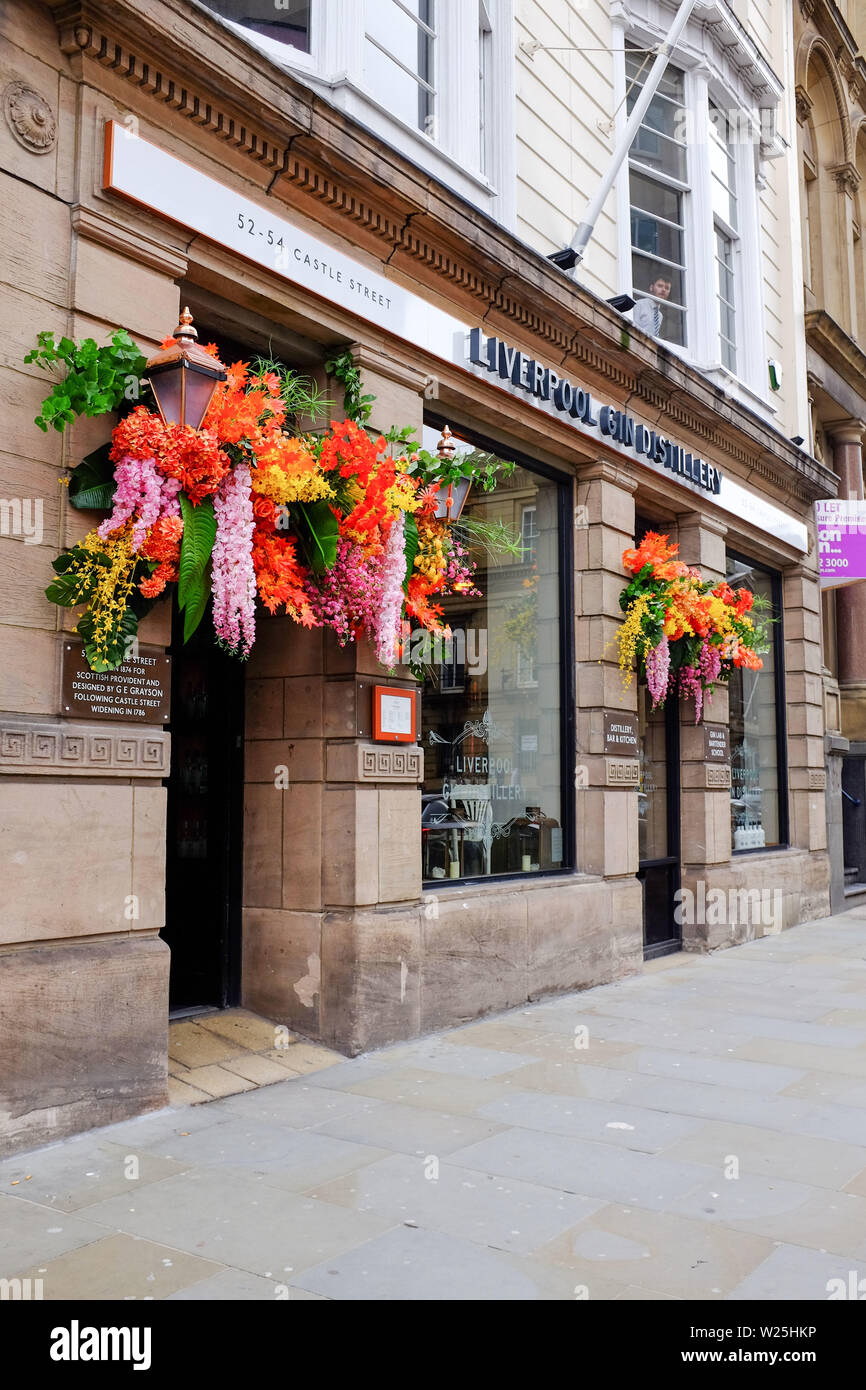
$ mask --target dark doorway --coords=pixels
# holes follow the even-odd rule
[[[188,644],[182,645],[182,616],[175,609],[172,640],[171,775],[168,784],[166,864],[166,925],[161,935],[171,949],[169,1004],[172,1012],[200,1007],[226,1007],[239,1003],[243,800],[243,727],[244,665],[216,646],[209,611]]]
[[[644,956],[648,959],[681,950],[682,940],[681,924],[675,918],[676,898],[681,882],[680,776],[680,734],[678,700],[670,695],[661,708],[652,709],[652,701],[645,681],[638,681],[639,833],[639,868],[637,877],[643,888]],[[635,545],[639,544],[647,531],[669,532],[669,525],[638,515],[635,526]]]
[[[652,710],[649,691],[642,681],[638,688],[640,785],[639,790],[639,880],[643,885],[644,953],[647,959],[681,949],[681,926],[675,919],[675,895],[680,886],[679,715],[676,698],[669,698],[663,707]]]

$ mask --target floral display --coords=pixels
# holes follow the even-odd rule
[[[215,387],[199,428],[168,422],[148,401],[149,380],[144,376],[139,401],[115,424],[110,445],[88,457],[74,473],[69,498],[82,509],[102,508],[110,513],[85,539],[54,561],[56,577],[45,593],[57,604],[84,609],[76,624],[92,669],[108,671],[121,663],[147,607],[176,586],[187,641],[210,607],[216,641],[242,660],[250,654],[255,638],[257,601],[272,614],[283,612],[303,627],[331,627],[341,644],[369,636],[383,666],[395,665],[406,621],[444,633],[443,598],[473,593],[474,565],[465,542],[448,518],[437,517],[440,484],[462,474],[488,490],[495,485],[496,468],[484,454],[477,463],[436,457],[421,449],[407,429],[381,435],[348,418],[321,432],[299,430],[296,421],[323,404],[302,379],[273,362],[237,363],[223,370],[214,344],[200,350],[198,361],[213,361]],[[167,338],[161,350],[177,346],[176,338]]]
[[[764,610],[764,602],[750,590],[705,580],[700,572],[677,559],[678,547],[669,543],[669,536],[650,531],[646,533],[638,547],[623,551],[622,564],[633,576],[620,595],[620,605],[626,616],[617,633],[620,668],[628,682],[634,664],[645,677],[654,708],[676,693],[695,702],[695,723],[701,720],[704,704],[717,682],[728,680],[735,668],[760,669],[763,664],[759,651],[767,645],[770,617]]]

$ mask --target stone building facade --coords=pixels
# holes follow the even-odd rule
[[[803,236],[803,283],[812,452],[837,475],[839,498],[863,499],[863,437],[866,430],[866,250],[861,231],[866,213],[866,14],[855,3],[847,6],[811,0],[795,5],[797,146],[801,170],[800,207]],[[860,583],[825,592],[822,603],[828,795],[834,911],[866,900],[866,594]]]
[[[645,952],[722,947],[828,913],[821,633],[811,508],[838,480],[763,414],[560,271],[504,223],[387,142],[374,128],[192,0],[26,1],[3,12],[4,358],[3,498],[40,504],[41,529],[4,526],[0,661],[0,840],[4,888],[0,922],[0,1149],[23,1147],[165,1103],[168,1006],[241,1004],[351,1054],[559,990],[582,988],[640,970]],[[446,422],[460,439],[520,465],[501,500],[523,535],[522,563],[538,575],[537,645],[528,659],[500,643],[485,675],[455,669],[421,691],[421,741],[398,752],[371,739],[370,685],[411,685],[409,672],[383,673],[367,651],[264,617],[248,668],[230,674],[211,651],[182,649],[165,604],[141,625],[142,649],[172,656],[172,709],[167,728],[66,717],[60,673],[73,622],[42,597],[54,555],[95,520],[71,509],[58,479],[108,435],[107,420],[81,421],[61,437],[34,428],[46,377],[22,361],[40,329],[103,340],[121,325],[148,351],[172,330],[185,303],[208,336],[249,354],[265,350],[310,373],[338,400],[324,362],[348,345],[376,402],[371,425],[425,427],[434,446]],[[624,549],[647,524],[671,534],[686,561],[765,589],[778,617],[762,681],[713,698],[714,748],[685,708],[654,718],[634,683],[624,689],[615,654]],[[511,798],[518,856],[499,858],[494,834],[466,836],[468,786],[478,801]],[[423,844],[429,799],[446,802],[445,866]],[[724,911],[675,914],[678,889],[697,905],[719,889]],[[501,610],[486,609],[491,631],[521,617],[503,579]],[[262,227],[285,240],[282,259],[252,240]],[[772,904],[769,915],[740,908],[742,889]],[[440,752],[462,724],[466,754]],[[653,433],[661,443],[657,462],[639,448]]]

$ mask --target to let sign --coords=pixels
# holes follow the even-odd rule
[[[704,724],[704,730],[705,750],[704,755],[705,761],[726,763],[730,761],[729,726]]]
[[[615,714],[605,711],[604,718],[604,754],[627,754],[636,755],[638,748],[638,722],[636,714]]]
[[[61,714],[69,718],[163,725],[170,721],[170,682],[171,658],[160,651],[142,651],[139,655],[129,656],[117,670],[106,672],[93,672],[87,664],[81,642],[64,640],[62,650],[61,691]]]

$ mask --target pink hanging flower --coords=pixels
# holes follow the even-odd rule
[[[405,515],[401,510],[393,522],[386,540],[381,572],[381,593],[378,612],[373,629],[377,658],[381,664],[390,667],[395,664],[397,657],[397,644],[400,636],[404,597],[403,585],[406,569],[405,542]]]
[[[362,547],[345,539],[339,539],[335,564],[323,574],[309,577],[305,584],[305,591],[316,625],[333,627],[342,646],[355,640],[356,634],[363,628],[375,633],[381,608],[383,560],[381,556],[365,555]]]
[[[670,667],[670,650],[667,636],[663,635],[656,647],[649,650],[646,655],[645,664],[647,684],[651,695],[654,708],[663,702],[667,693]]]
[[[704,641],[699,656],[699,665],[704,686],[711,686],[718,679],[721,669],[721,656],[718,648]]]
[[[248,464],[242,463],[224,477],[214,497],[214,508],[217,520],[217,528],[212,557],[213,622],[219,641],[243,660],[248,656],[255,637],[255,611],[256,581],[252,555],[254,517],[251,493],[251,472]]]
[[[164,477],[158,470],[154,458],[136,458],[125,454],[115,466],[115,489],[112,514],[97,527],[100,538],[106,539],[109,534],[133,518],[132,545],[133,552],[138,552],[150,529],[162,516],[179,515],[180,507],[177,495],[181,485],[177,479]]]
[[[679,673],[679,687],[681,696],[685,699],[693,696],[695,703],[695,724],[700,722],[703,706],[703,687],[699,668],[691,666],[683,666]]]

